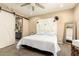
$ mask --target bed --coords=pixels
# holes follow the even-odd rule
[[[43,51],[47,51],[52,53],[56,56],[58,51],[60,51],[60,48],[57,42],[57,26],[56,28],[57,24],[57,23],[52,21],[51,19],[46,19],[48,20],[41,20],[37,22],[37,33],[36,34],[24,37],[19,41],[17,45],[17,49],[19,49],[23,46],[20,45],[27,45],[32,47]]]
[[[57,55],[57,52],[60,51],[60,48],[58,44],[57,43],[57,39],[56,35],[50,36],[52,35],[42,35],[34,34],[36,35],[32,35],[24,37],[19,41],[17,45],[17,49],[20,49],[21,47],[21,45],[26,45],[36,48],[40,50],[47,51],[53,53],[55,55]]]

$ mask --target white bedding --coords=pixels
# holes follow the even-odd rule
[[[79,40],[72,40],[72,45],[77,46],[75,47],[79,47]]]
[[[17,49],[20,49],[21,45],[26,45],[36,48],[40,50],[42,50],[46,51],[51,52],[55,55],[57,55],[57,52],[60,51],[60,48],[58,44],[57,43],[57,39],[56,35],[51,36],[47,35],[39,35],[35,34],[37,35],[32,35],[24,37],[19,41],[17,45]]]

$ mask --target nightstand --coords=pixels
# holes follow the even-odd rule
[[[22,37],[22,33],[20,32],[15,32],[15,38],[17,39],[21,39]]]

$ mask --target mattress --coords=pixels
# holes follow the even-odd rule
[[[57,52],[60,51],[60,48],[58,44],[57,43],[57,36],[55,35],[51,36],[47,35],[32,35],[24,37],[18,42],[17,47],[17,49],[20,49],[21,45],[26,45],[36,48],[40,50],[42,50],[46,51],[51,52],[55,55],[57,55]]]

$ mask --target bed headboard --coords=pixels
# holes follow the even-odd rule
[[[37,28],[36,26],[37,30],[37,33],[46,32],[55,32],[57,35],[57,22],[58,21],[54,22],[54,18],[50,18],[46,19],[39,19],[37,22]]]

